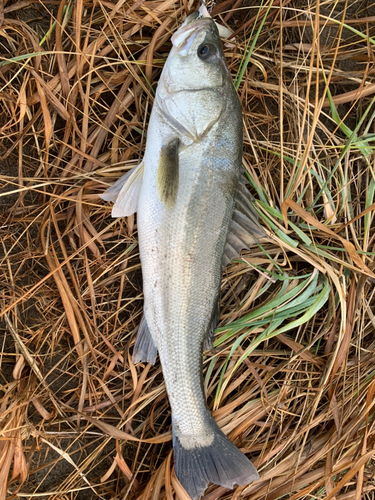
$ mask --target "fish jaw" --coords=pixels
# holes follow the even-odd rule
[[[200,18],[191,21],[187,25],[180,27],[172,37],[171,40],[174,48],[178,51],[182,49],[192,36],[196,37],[199,32],[208,28],[212,29],[211,27],[215,25],[214,21],[210,18]]]

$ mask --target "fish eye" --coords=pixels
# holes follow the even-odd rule
[[[212,44],[204,43],[200,45],[197,52],[199,58],[203,60],[205,60],[207,59],[215,53],[215,48]]]

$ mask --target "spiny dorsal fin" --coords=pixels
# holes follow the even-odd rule
[[[160,199],[167,208],[172,209],[176,202],[179,183],[179,163],[178,156],[179,140],[175,137],[166,145],[162,147],[160,155],[157,173],[157,188]]]
[[[268,236],[262,227],[258,224],[258,215],[251,202],[253,197],[244,184],[240,182],[238,193],[235,202],[235,206],[228,232],[226,245],[224,250],[223,263],[224,268],[235,258],[240,257],[241,250],[250,248],[259,242],[269,240]]]
[[[99,197],[106,201],[113,201],[114,205],[112,211],[112,217],[118,217],[129,216],[137,211],[139,196],[142,184],[144,168],[143,161],[136,167],[135,167],[125,174],[120,178]]]

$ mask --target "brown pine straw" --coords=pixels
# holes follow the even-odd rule
[[[141,161],[146,141],[147,127],[160,72],[170,48],[170,36],[197,4],[189,0],[95,2],[3,1],[0,11],[0,345],[0,500],[7,498],[189,500],[174,473],[169,406],[159,360],[155,366],[131,364],[131,356],[143,305],[136,217],[111,220],[110,207],[98,197],[114,180]],[[248,353],[249,346],[269,325],[247,324],[204,356],[204,381],[209,407],[222,430],[258,466],[260,481],[231,491],[212,484],[205,493],[204,500],[249,498],[253,500],[302,499],[350,500],[375,499],[375,300],[374,275],[375,271],[373,115],[374,73],[375,7],[369,2],[277,1],[265,2],[226,0],[213,6],[212,15],[234,31],[235,39],[224,46],[229,71],[235,77],[255,36],[257,40],[239,89],[244,119],[244,165],[256,186],[251,189],[271,241],[229,266],[223,274],[220,328],[270,303],[282,289],[282,275],[291,277],[291,290],[306,276],[327,277],[330,294],[318,312],[303,323],[262,342]],[[326,89],[330,90],[342,123],[333,120]],[[365,115],[349,147],[343,123],[353,132]],[[283,325],[296,321],[293,312],[287,313]],[[260,36],[256,31],[268,11]],[[215,335],[216,342],[225,334],[224,328]],[[240,334],[244,339],[231,351]]]

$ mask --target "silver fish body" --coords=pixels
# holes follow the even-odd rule
[[[216,24],[209,18],[193,20],[178,30],[172,39],[174,45],[163,70],[158,87],[148,129],[146,149],[143,164],[143,175],[137,201],[139,244],[143,278],[144,302],[144,315],[138,334],[133,356],[134,362],[143,361],[154,362],[158,350],[172,412],[176,476],[193,499],[199,498],[210,481],[232,489],[234,484],[246,484],[258,478],[256,470],[249,460],[225,437],[213,419],[207,406],[202,383],[202,348],[212,346],[213,331],[218,320],[218,306],[224,249],[233,215],[241,172],[242,142],[242,120],[240,104],[224,60],[221,42]],[[116,214],[129,215],[120,207]]]
[[[222,272],[222,259],[228,228],[232,217],[234,198],[238,187],[242,144],[242,121],[237,99],[233,99],[207,134],[198,141],[179,149],[179,187],[176,202],[173,208],[168,208],[160,199],[157,187],[158,151],[146,151],[144,181],[142,187],[138,211],[139,246],[142,265],[144,298],[144,314],[154,342],[159,354],[173,415],[174,432],[186,446],[194,446],[198,443],[208,443],[214,438],[207,425],[207,408],[201,384],[202,370],[202,347],[205,336],[209,334],[214,309],[218,298]],[[148,133],[153,134],[168,127],[156,101]],[[160,136],[159,149],[164,145]]]

